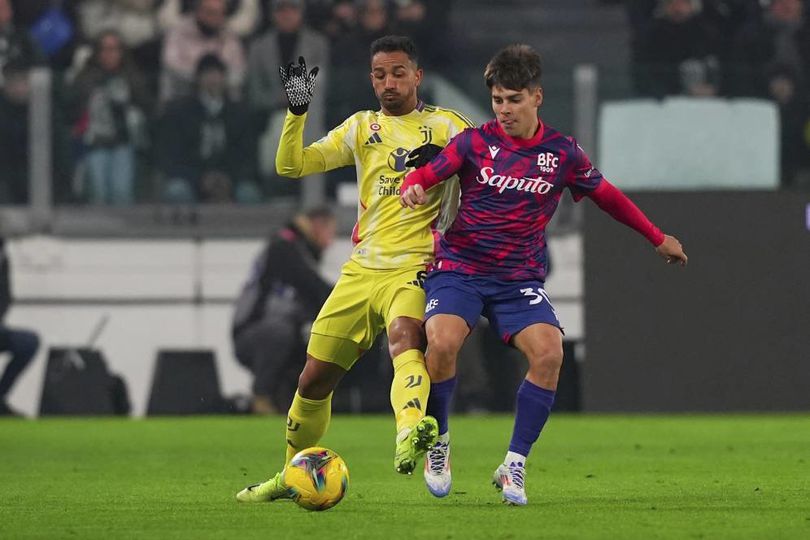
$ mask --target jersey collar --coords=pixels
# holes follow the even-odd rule
[[[414,109],[405,115],[393,116],[386,115],[381,108],[378,112],[378,118],[395,119],[399,119],[410,118],[420,114],[423,112],[426,105],[421,99],[419,99]]]
[[[545,129],[544,123],[538,118],[538,128],[535,134],[531,138],[527,139],[512,137],[505,132],[497,119],[493,119],[494,127],[496,133],[498,137],[515,147],[524,148],[537,146],[543,140]]]

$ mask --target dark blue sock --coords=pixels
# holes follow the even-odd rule
[[[532,446],[538,438],[549,416],[555,397],[554,391],[544,389],[524,379],[517,393],[516,416],[509,451],[528,456]]]
[[[451,402],[456,383],[456,378],[455,376],[450,379],[437,383],[431,383],[429,396],[426,414],[433,416],[437,420],[439,428],[439,435],[447,433],[448,429],[448,420]]]

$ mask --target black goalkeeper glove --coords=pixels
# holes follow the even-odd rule
[[[409,153],[405,163],[406,167],[420,168],[428,163],[444,149],[442,147],[429,143],[416,148]]]
[[[294,114],[301,115],[308,111],[308,107],[312,100],[314,89],[314,84],[319,68],[315,66],[308,74],[306,68],[305,59],[301,56],[298,60],[298,65],[291,63],[285,68],[280,65],[279,70],[282,83],[289,102],[289,110]]]

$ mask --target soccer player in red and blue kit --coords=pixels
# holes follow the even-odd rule
[[[494,56],[484,72],[496,119],[459,134],[426,166],[409,173],[401,187],[401,205],[413,208],[427,201],[425,191],[458,173],[462,190],[460,209],[452,226],[439,241],[434,262],[425,282],[427,300],[425,321],[428,343],[426,362],[431,381],[428,412],[438,420],[440,439],[427,456],[424,474],[428,489],[437,497],[447,496],[451,487],[448,417],[451,398],[456,382],[456,357],[464,341],[483,313],[502,340],[520,350],[528,360],[529,370],[517,393],[515,421],[511,441],[503,463],[497,469],[492,482],[503,492],[504,503],[526,505],[525,464],[532,445],[536,442],[552,408],[563,356],[561,327],[544,287],[548,261],[544,228],[555,211],[564,189],[568,188],[576,202],[587,196],[609,215],[642,234],[669,263],[686,264],[687,258],[678,239],[662,233],[627,197],[605,179],[574,140],[541,123],[537,113],[544,97],[540,84],[541,64],[539,55],[528,45],[511,45]]]

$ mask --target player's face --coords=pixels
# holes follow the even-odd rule
[[[539,122],[537,114],[543,98],[541,87],[530,89],[525,88],[519,91],[504,88],[500,86],[496,86],[491,89],[492,107],[498,121],[508,135],[521,138],[530,138],[535,134]]]
[[[393,115],[400,115],[410,113],[417,105],[417,89],[422,79],[423,73],[405,53],[400,51],[393,52],[379,52],[372,57],[370,75],[375,94],[385,113]]]

